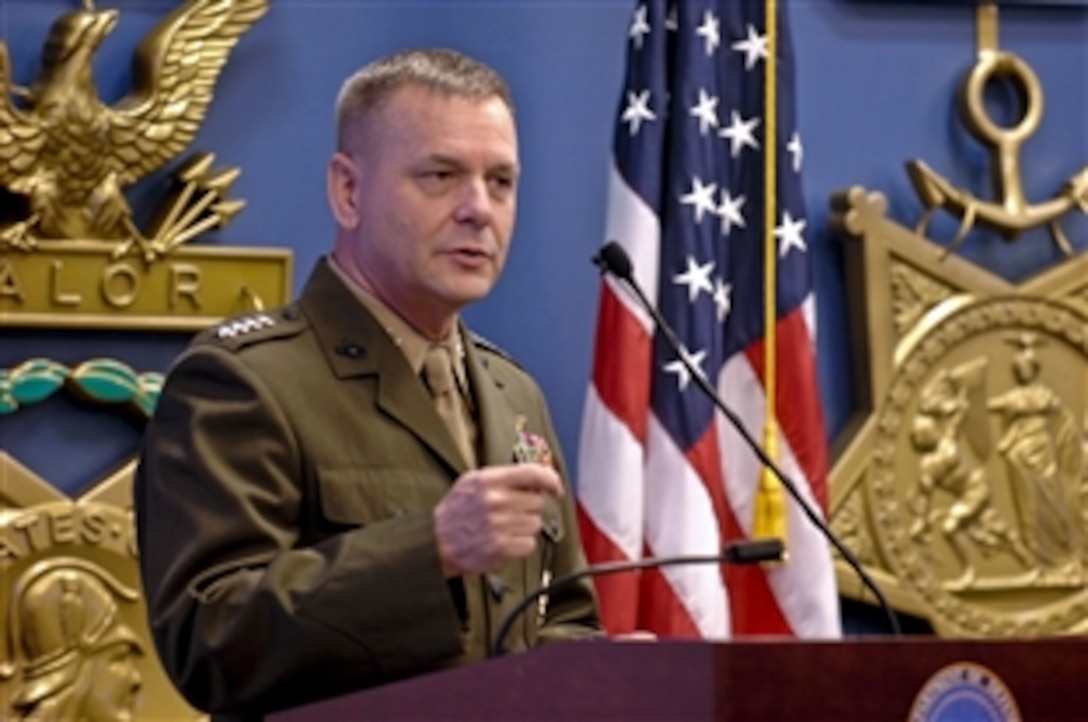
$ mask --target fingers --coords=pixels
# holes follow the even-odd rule
[[[558,473],[551,467],[531,462],[511,465],[487,467],[479,470],[482,482],[495,488],[506,488],[523,491],[544,493],[556,497],[563,497],[564,489]]]
[[[562,483],[557,473],[550,467],[528,463],[508,466],[489,467],[469,472],[461,476],[435,508],[434,521],[439,554],[445,573],[449,576],[494,570],[509,560],[525,557],[535,550],[538,536],[542,528],[547,496],[561,496],[564,492]]]

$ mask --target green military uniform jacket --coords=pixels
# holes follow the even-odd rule
[[[481,658],[505,614],[548,575],[559,576],[584,566],[570,494],[549,506],[537,551],[489,575],[448,582],[441,571],[432,519],[433,508],[466,466],[425,387],[394,343],[323,260],[318,265],[296,305],[227,322],[199,336],[172,366],[145,437],[135,483],[136,522],[150,626],[164,667],[185,697],[200,710],[257,718],[265,712]],[[518,421],[550,444],[561,475],[567,477],[543,396],[533,380],[499,351],[467,333],[465,365],[477,406],[480,466],[511,463]],[[542,617],[535,604],[508,637],[508,647],[516,651],[548,641],[599,633],[592,586],[584,582],[552,596]]]

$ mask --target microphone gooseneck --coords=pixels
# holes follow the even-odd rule
[[[720,555],[692,555],[609,562],[587,566],[558,578],[530,592],[506,615],[496,633],[491,652],[491,657],[500,657],[506,653],[505,642],[514,624],[528,608],[541,597],[547,596],[584,578],[621,572],[680,565],[714,563],[720,564],[727,563],[742,565],[785,560],[786,553],[783,542],[779,539],[739,540],[727,544]]]
[[[899,637],[902,633],[897,616],[882,591],[850,549],[842,542],[805,500],[792,480],[766,453],[745,427],[734,411],[727,406],[710,383],[682,350],[682,346],[675,332],[654,304],[650,302],[632,273],[632,263],[623,247],[615,241],[608,241],[593,259],[603,274],[610,273],[623,282],[636,296],[640,304],[651,316],[672,350],[701,390],[723,414],[764,466],[770,469],[809,520],[841,555],[866,588],[870,590],[887,616],[893,634]]]

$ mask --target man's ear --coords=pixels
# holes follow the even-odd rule
[[[330,159],[327,169],[327,193],[331,211],[339,226],[348,229],[356,229],[361,221],[357,203],[358,170],[354,161],[349,155],[337,151]]]

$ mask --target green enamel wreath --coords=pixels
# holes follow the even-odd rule
[[[43,401],[63,388],[83,398],[104,404],[123,404],[135,410],[145,417],[149,417],[153,411],[161,390],[163,374],[155,372],[138,373],[120,361],[103,358],[88,360],[73,368],[48,359],[37,358],[26,361],[10,370],[0,369],[0,415],[12,414],[21,407]]]

